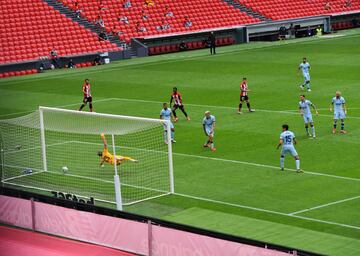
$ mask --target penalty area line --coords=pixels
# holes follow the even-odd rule
[[[305,220],[326,224],[344,227],[353,229],[360,230],[360,227],[346,224],[328,221],[321,220],[319,219],[301,216],[284,213],[276,211],[270,210],[254,207],[238,204],[221,201],[195,196],[179,193],[175,193],[173,194],[182,197],[193,199],[207,202],[212,203],[230,206],[233,207],[247,209],[262,212],[279,215],[289,217]]]
[[[257,112],[273,113],[284,114],[297,115],[301,115],[296,111],[298,110],[274,110],[260,109],[256,109]],[[208,105],[196,104],[188,103],[183,105],[188,106],[207,108],[215,108],[222,109],[237,110],[237,108],[236,107],[222,106]],[[117,98],[110,98],[109,100],[125,101],[134,102],[148,103],[157,104],[161,104],[164,102],[157,101],[145,100],[137,99]],[[318,114],[318,116],[326,117],[330,117],[333,118],[333,115],[323,114]],[[356,119],[360,120],[360,117],[354,116],[348,116],[345,118],[352,119]]]
[[[173,155],[178,156],[189,157],[203,159],[218,161],[240,164],[254,166],[266,168],[275,169],[280,171],[280,167],[276,166],[262,164],[244,161],[227,159],[211,157],[196,155],[180,153],[172,152]],[[347,180],[355,181],[359,182],[360,180],[360,179],[356,178],[347,177],[328,174],[316,172],[308,171],[304,170],[304,173],[298,174],[300,175],[307,175],[322,176],[332,178]],[[160,151],[156,150],[144,149],[130,147],[126,147],[119,145],[118,146],[118,147],[148,152],[160,153],[165,154],[169,154],[165,151]],[[74,141],[70,141],[73,143],[86,144],[97,145],[101,146],[103,144],[90,142]],[[287,168],[283,168],[288,171],[296,172],[298,170]]]
[[[17,112],[4,114],[0,114],[0,117],[12,116],[17,115],[24,114],[28,114],[38,110],[39,109],[33,109],[33,110]],[[81,105],[81,102],[77,102],[79,103],[73,103],[62,105],[52,106],[50,107],[57,108],[63,108],[73,106]],[[105,99],[93,100],[93,103],[98,102],[104,102],[112,100],[113,99],[106,98]]]

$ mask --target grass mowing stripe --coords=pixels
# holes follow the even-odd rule
[[[275,169],[279,170],[280,168],[281,167],[275,166],[262,164],[244,161],[235,160],[219,158],[209,157],[198,155],[187,154],[181,153],[173,152],[173,156],[174,155],[189,157],[219,161],[234,163],[238,164],[242,164],[260,167]],[[318,176],[323,176],[332,178],[348,180],[355,181],[360,181],[360,179],[356,178],[347,177],[328,174],[309,171],[303,171],[305,172],[298,175],[301,175],[306,174]],[[121,147],[123,148],[132,149],[136,149],[142,151],[161,153],[168,154],[167,152],[163,151],[152,150],[127,147]],[[90,142],[75,141],[71,141],[74,143],[97,145],[101,146],[103,144]],[[293,172],[297,172],[297,170],[289,168],[284,168],[284,170],[293,171]]]
[[[162,55],[152,56],[150,61],[149,58],[139,59],[132,59],[126,61],[125,65],[123,61],[117,63],[111,67],[99,68],[107,72],[116,70],[122,67],[141,66],[157,65],[158,63],[164,64],[182,61],[206,58],[214,58],[211,56],[209,56],[207,49],[200,49],[200,50],[189,52],[185,55],[181,55],[182,53],[177,53]],[[242,44],[245,48],[235,49],[231,49],[235,47],[231,46],[230,50],[226,50],[223,52],[217,54],[223,56],[245,51],[249,51],[265,49],[272,48],[279,48],[285,46],[297,44],[307,44],[312,43],[318,41],[332,40],[355,37],[360,36],[357,34],[344,34],[346,35],[335,37],[317,37],[301,39],[297,39],[292,41],[281,42],[274,44],[273,42],[269,43],[263,43]],[[34,75],[33,77],[21,77],[26,79],[21,80],[18,78],[15,80],[7,82],[9,83],[20,84],[20,83],[29,81],[30,80],[44,80],[51,79],[59,77],[63,77],[65,72],[67,77],[77,76],[81,74],[91,74],[100,72],[98,66],[97,69],[92,71],[86,70],[76,70],[76,73],[69,74],[68,71],[62,72],[58,74],[46,74],[49,76],[43,77],[39,77]],[[198,56],[197,53],[202,53]]]
[[[348,198],[341,200],[340,200],[325,204],[313,207],[298,211],[290,213],[288,214],[290,215],[294,215],[302,213],[311,211],[313,210],[322,208],[333,205],[338,204],[349,201],[353,200],[358,199],[360,198],[360,196],[356,196],[354,197]]]
[[[234,107],[222,106],[208,105],[196,104],[189,103],[184,105],[197,107],[210,108],[217,108],[233,110],[237,110],[238,109]],[[164,102],[156,101],[144,100],[136,99],[116,98],[112,98],[108,100],[112,100],[125,101],[135,102],[150,103],[157,104],[161,104]],[[275,113],[286,114],[295,115],[299,115],[299,113],[291,111],[273,110],[260,109],[256,109],[256,111],[260,112]],[[356,119],[360,120],[360,117],[348,116],[345,118],[352,119]],[[334,116],[332,115],[330,115],[320,114],[317,116],[332,117]]]
[[[176,155],[199,158],[211,160],[229,162],[238,164],[242,164],[255,166],[274,169],[280,170],[280,167],[276,166],[267,165],[249,162],[243,161],[233,160],[220,158],[206,157],[207,156],[194,155],[179,153],[174,153],[172,154]],[[348,177],[333,175],[315,172],[309,171],[303,171],[305,172],[298,175],[300,175],[307,174],[312,175],[329,177],[333,178],[349,180],[354,181],[360,181],[360,179]],[[298,170],[287,168],[283,168],[286,170],[295,172]]]
[[[346,224],[328,221],[312,218],[302,216],[287,214],[289,213],[284,213],[260,208],[252,207],[244,205],[230,203],[217,200],[210,199],[196,196],[188,195],[180,193],[174,193],[174,195],[198,200],[203,201],[230,206],[240,208],[248,209],[263,212],[290,217],[307,220],[311,221],[316,222],[332,225],[344,227],[352,229],[360,230],[360,227]]]

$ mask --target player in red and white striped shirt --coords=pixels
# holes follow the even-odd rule
[[[243,78],[243,80],[240,86],[240,101],[238,110],[238,114],[242,114],[241,109],[242,109],[242,105],[244,101],[248,104],[247,105],[249,112],[255,112],[253,111],[255,110],[251,109],[249,100],[248,96],[248,92],[251,91],[248,89],[247,80],[246,78]]]
[[[80,111],[89,103],[90,112],[93,112],[92,98],[91,93],[91,87],[89,79],[85,79],[85,82],[82,87],[83,95],[84,93],[83,104],[80,106],[79,111]]]
[[[173,92],[170,99],[170,108],[174,100],[174,106],[172,107],[172,111],[175,121],[175,123],[178,119],[176,113],[176,109],[179,108],[183,113],[188,121],[190,121],[190,118],[186,112],[184,108],[184,106],[182,100],[181,94],[177,92],[177,87],[174,87],[173,90]]]

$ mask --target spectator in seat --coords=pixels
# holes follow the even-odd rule
[[[352,7],[352,1],[350,0],[345,0],[344,7],[347,8]]]
[[[148,15],[146,14],[144,9],[142,9],[141,12],[142,20],[145,21],[149,19]]]
[[[167,30],[170,29],[170,24],[163,19],[162,18],[161,25],[156,27],[157,30],[159,31],[163,30]]]
[[[216,39],[213,31],[212,31],[209,36],[208,39],[209,44],[210,48],[210,54],[213,55],[211,54],[216,54]]]
[[[51,62],[54,66],[56,68],[61,68],[59,62],[58,55],[56,49],[53,47],[51,50],[50,54]]]
[[[191,20],[190,20],[188,16],[185,16],[184,25],[185,28],[189,28],[193,25]]]
[[[105,28],[105,24],[103,20],[99,14],[96,20],[95,19],[95,24],[103,28]]]
[[[71,68],[76,68],[76,66],[72,59],[70,59],[68,63],[67,67],[73,69]]]
[[[75,12],[77,18],[81,18],[81,15],[82,11],[78,3],[79,2],[75,2],[74,4],[74,8]]]
[[[145,6],[149,7],[153,7],[155,4],[153,0],[145,0]]]
[[[130,0],[125,0],[123,4],[123,7],[126,8],[126,9],[131,7],[132,5]]]
[[[146,32],[147,31],[145,27],[140,25],[140,22],[137,22],[135,28],[136,32]]]
[[[188,48],[185,42],[183,41],[181,41],[179,45],[179,50],[182,51],[186,51]]]
[[[165,15],[163,16],[168,17],[173,17],[173,12],[169,10],[169,6],[167,4],[165,7]]]
[[[108,40],[108,37],[104,30],[103,30],[99,33],[98,38],[99,36],[99,41],[104,41]]]
[[[130,23],[127,17],[128,16],[120,16],[118,20],[120,21],[118,22],[121,22],[125,24],[129,24]]]
[[[328,1],[326,1],[324,5],[324,9],[327,10],[331,10],[332,8],[331,3]]]

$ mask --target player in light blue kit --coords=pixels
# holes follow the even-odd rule
[[[206,137],[207,135],[207,140],[204,145],[204,147],[209,147],[212,151],[216,151],[216,149],[214,146],[214,132],[216,120],[214,116],[210,114],[210,111],[206,111],[205,114],[205,116],[203,120],[203,127]]]
[[[284,169],[285,154],[289,153],[295,158],[296,168],[297,172],[303,172],[300,168],[300,159],[296,150],[294,146],[297,142],[295,139],[295,136],[293,132],[289,131],[289,127],[287,124],[283,124],[282,127],[282,131],[283,131],[280,135],[280,140],[278,145],[277,146],[277,150],[282,145],[282,149],[280,159],[280,165],[282,172]]]
[[[299,110],[300,113],[303,117],[305,125],[305,127],[307,135],[313,138],[317,137],[316,136],[315,133],[315,129],[310,108],[310,106],[314,108],[316,115],[318,115],[318,112],[316,107],[310,100],[306,100],[305,97],[305,95],[300,95]],[[309,131],[309,123],[312,130],[312,135]]]
[[[171,122],[172,118],[172,112],[170,108],[169,110],[167,103],[163,103],[163,108],[160,113],[160,119],[167,120],[171,121],[170,122],[171,135],[171,139],[172,143],[173,143],[177,142],[174,140],[174,132],[175,132],[173,123]],[[167,126],[168,125],[164,124],[164,138],[166,144],[167,142]]]
[[[304,83],[301,85],[300,86],[301,90],[304,90],[305,85],[307,87],[307,91],[309,92],[311,91],[310,82],[310,65],[306,58],[304,56],[303,60],[302,64],[301,62],[298,68],[298,73],[301,69],[304,79]]]
[[[332,133],[335,134],[336,132],[337,124],[337,120],[340,119],[341,121],[341,129],[340,133],[345,134],[346,132],[344,129],[344,120],[346,117],[347,112],[345,99],[341,96],[341,92],[340,91],[336,91],[336,96],[332,98],[331,107],[330,105],[330,110],[332,113],[332,106],[334,109],[334,124]]]

